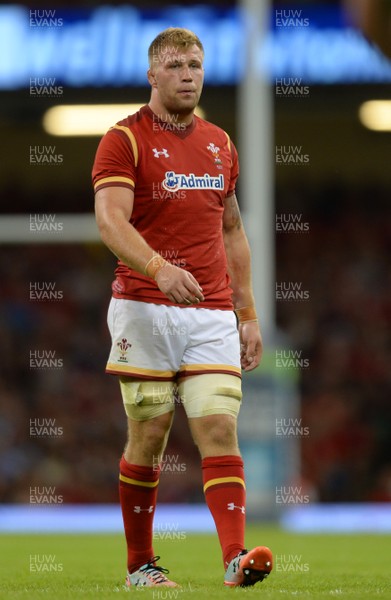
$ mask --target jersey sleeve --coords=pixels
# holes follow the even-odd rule
[[[136,184],[137,176],[137,166],[138,158],[137,143],[133,134],[129,128],[121,125],[116,125],[108,131],[100,141],[96,154],[92,172],[92,180],[95,193],[104,187],[115,186],[127,187],[133,190]]]
[[[227,193],[227,197],[228,197],[235,193],[236,182],[238,178],[239,172],[239,163],[237,150],[232,141],[228,137],[228,142],[230,147],[231,155],[231,167],[230,180]]]

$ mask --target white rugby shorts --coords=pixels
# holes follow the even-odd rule
[[[112,340],[112,345],[106,369],[109,373],[141,379],[173,381],[188,376],[212,373],[224,373],[241,377],[239,333],[237,327],[236,317],[233,311],[187,307],[183,308],[122,299],[112,298],[108,309],[108,324]]]

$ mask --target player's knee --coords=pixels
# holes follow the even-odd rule
[[[206,374],[185,378],[180,383],[178,387],[179,393],[185,409],[188,418],[205,417],[211,415],[229,415],[236,418],[239,412],[242,397],[241,384],[241,379],[233,375],[217,373],[218,374]]]
[[[130,463],[143,464],[159,464],[165,448],[172,421],[172,411],[147,420],[139,421],[131,419],[128,420],[128,440],[125,449],[125,457]]]
[[[173,411],[174,409],[174,396],[175,384],[171,381],[160,381],[138,380],[127,377],[120,377],[119,380],[125,411],[128,417],[137,421],[145,421]]]
[[[214,454],[222,450],[232,453],[238,451],[238,441],[237,434],[236,419],[230,415],[211,415],[197,419],[197,427],[194,427],[194,422],[192,429],[194,440],[202,454],[206,451]]]
[[[132,442],[132,437],[128,443],[128,449],[133,452],[141,453],[144,459],[149,460],[153,460],[154,465],[160,461],[159,458],[163,451],[165,446],[166,432],[161,429],[150,429],[145,431],[141,440],[137,443]]]

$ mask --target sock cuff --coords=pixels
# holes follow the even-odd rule
[[[128,463],[123,455],[122,456],[119,463],[120,471],[120,480],[124,481],[128,483],[141,482],[158,482],[160,474],[160,465],[147,466],[137,465],[132,464]],[[127,479],[133,480],[128,482]]]
[[[204,493],[208,493],[213,490],[224,487],[240,487],[245,489],[245,483],[243,459],[239,456],[225,455],[227,456],[213,457],[208,457],[202,460],[203,480],[203,487]]]
[[[202,460],[202,469],[214,468],[223,467],[243,467],[244,465],[243,460],[241,456],[233,455],[226,455],[222,456],[212,457],[207,457]]]

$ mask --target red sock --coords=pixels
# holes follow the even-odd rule
[[[153,532],[153,521],[157,497],[157,491],[160,472],[160,468],[146,466],[130,465],[122,455],[120,462],[120,471],[119,492],[127,546],[128,559],[127,563],[129,573],[133,572],[146,563],[154,556],[152,544]]]
[[[202,462],[204,491],[207,504],[214,519],[223,555],[224,569],[235,555],[244,549],[245,509],[246,496],[245,491],[243,461],[240,456],[226,455],[228,456],[210,457],[204,458]]]

